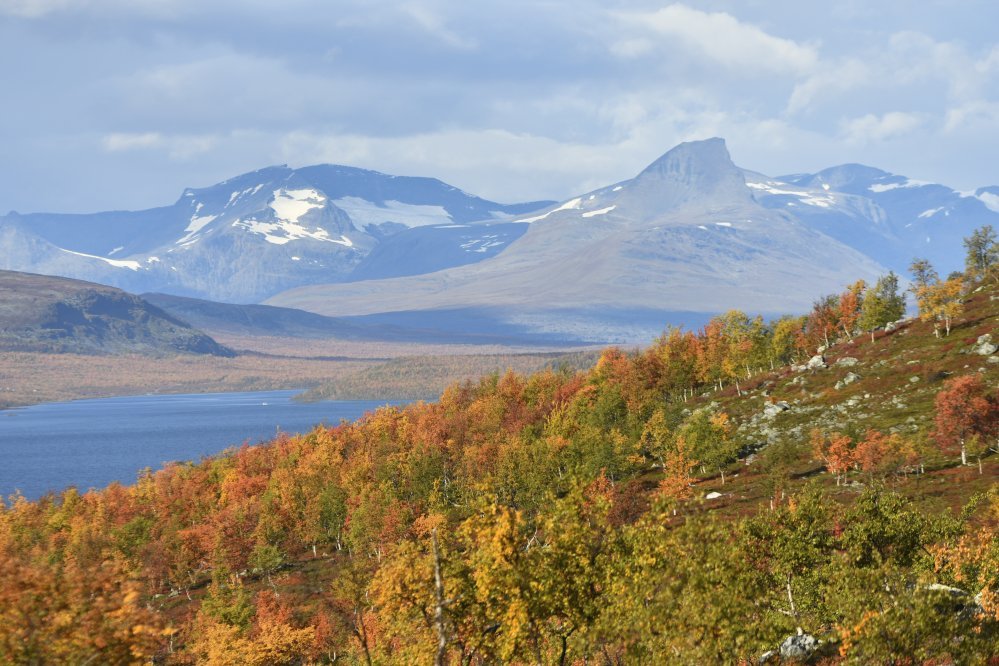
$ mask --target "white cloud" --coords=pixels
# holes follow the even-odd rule
[[[56,205],[84,209],[121,206],[114,198],[161,189],[151,204],[187,185],[213,182],[269,163],[333,161],[411,175],[433,175],[495,199],[574,196],[590,187],[629,177],[681,140],[725,136],[738,164],[775,175],[855,161],[965,188],[999,180],[992,155],[999,149],[999,40],[987,28],[999,19],[999,7],[982,0],[966,3],[847,0],[821,6],[787,0],[570,0],[457,3],[452,0],[284,0],[279,8],[267,0],[0,0],[0,76],[20,101],[0,108],[0,123],[20,130],[4,148],[24,169],[0,191],[0,205],[28,209],[56,200],[30,182],[50,184],[57,165],[65,165]],[[85,163],[93,174],[116,173],[83,186],[73,175]],[[110,189],[102,181],[129,184]]]
[[[85,14],[105,16],[128,16],[173,17],[184,11],[195,10],[199,4],[192,0],[0,0],[0,14],[7,14],[25,18],[38,19],[62,13],[81,15]]]
[[[650,54],[654,52],[656,48],[656,44],[653,40],[646,38],[624,38],[615,41],[610,45],[610,49],[613,54],[624,59],[629,59],[642,57]]]
[[[787,105],[788,112],[795,113],[808,109],[822,100],[841,96],[869,83],[871,79],[870,66],[857,58],[848,58],[842,61],[824,64],[816,69],[807,79],[795,85]]]
[[[4,14],[26,18],[38,18],[54,12],[72,7],[75,0],[0,0],[0,14]]]
[[[105,152],[114,153],[145,150],[156,150],[164,152],[172,159],[182,161],[210,152],[219,142],[218,137],[210,135],[165,135],[159,132],[146,132],[142,133],[113,133],[105,135],[100,141]]]
[[[949,134],[961,131],[990,131],[994,133],[999,127],[999,102],[981,101],[976,101],[958,107],[954,107],[947,110],[943,129],[945,133]]]
[[[774,36],[751,24],[740,22],[736,17],[724,12],[708,13],[680,4],[673,4],[653,12],[620,12],[615,15],[630,31],[637,30],[651,31],[671,41],[676,40],[702,57],[749,76],[755,76],[762,72],[783,72],[804,75],[815,67],[819,59],[817,50],[811,45],[800,44],[793,40]],[[635,38],[623,38],[610,47],[615,54],[633,57],[636,53]]]
[[[845,121],[842,126],[842,133],[845,139],[855,144],[865,144],[873,142],[879,142],[899,137],[908,134],[923,125],[924,119],[919,114],[895,111],[886,113],[880,116],[871,114]]]
[[[411,19],[414,23],[432,36],[452,47],[462,50],[473,50],[477,45],[474,40],[464,37],[448,27],[442,16],[427,6],[410,3],[402,7],[403,13]]]
[[[154,132],[147,132],[145,133],[114,133],[106,135],[102,138],[102,142],[104,149],[108,152],[122,152],[147,149],[160,147],[164,140],[161,134]]]

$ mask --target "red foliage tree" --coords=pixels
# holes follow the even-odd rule
[[[976,435],[987,442],[999,436],[999,403],[995,395],[989,395],[981,378],[976,375],[968,375],[949,380],[937,395],[935,401],[936,412],[934,438],[944,453],[952,454],[959,449],[963,466],[967,464],[967,441]]]
[[[812,431],[811,440],[814,455],[824,462],[828,471],[835,476],[837,485],[840,485],[842,479],[845,474],[857,461],[850,437],[839,433],[833,433],[827,436],[817,429]]]

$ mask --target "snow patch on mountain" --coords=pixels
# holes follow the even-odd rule
[[[91,259],[95,259],[116,267],[129,269],[133,271],[138,271],[140,268],[140,264],[138,261],[130,260],[115,260],[104,257],[68,250],[63,248],[59,248],[62,252]]]
[[[975,196],[990,210],[995,212],[999,212],[999,195],[989,192],[982,192]]]
[[[346,235],[341,235],[339,239],[331,238],[329,234],[325,229],[319,228],[312,230],[298,223],[284,220],[276,222],[265,222],[257,220],[249,219],[233,221],[233,227],[246,229],[252,233],[263,235],[266,242],[278,245],[283,245],[294,240],[309,239],[334,243],[348,247],[353,247],[353,243]]]
[[[582,202],[582,197],[578,197],[562,204],[562,205],[541,215],[532,217],[515,220],[516,222],[527,223],[531,223],[545,219],[554,213],[565,210],[580,209]]]
[[[280,189],[274,191],[274,199],[268,206],[274,211],[278,219],[297,226],[300,218],[312,210],[323,207],[326,202],[326,197],[315,189],[302,189],[294,190]]]
[[[177,241],[176,245],[187,245],[195,241],[197,236],[202,229],[216,219],[219,216],[213,215],[199,216],[196,214],[191,217],[191,221],[185,229],[186,235]],[[201,208],[202,204],[199,203],[196,212]]]
[[[231,194],[229,199],[225,206],[228,207],[238,200],[247,195],[252,196],[261,190],[264,186],[264,184],[259,184],[254,187],[245,189],[240,191],[236,191]],[[199,204],[200,209],[201,204]]]
[[[582,218],[590,218],[595,216],[607,214],[608,213],[616,208],[616,205],[612,205],[607,207],[597,210],[587,212],[582,214]]]
[[[778,181],[756,182],[747,181],[746,185],[751,188],[772,195],[798,197],[802,203],[813,206],[828,208],[836,204],[836,200],[833,194],[823,194],[816,191],[801,189],[785,189],[793,186]],[[824,184],[823,188],[824,192],[829,192],[829,186]],[[789,201],[788,205],[792,205]]]
[[[881,193],[900,188],[917,188],[932,184],[928,182],[907,178],[902,181],[890,183],[877,183],[871,184],[868,188],[869,191],[876,193]]]
[[[343,197],[333,201],[334,205],[345,211],[359,228],[392,222],[404,225],[410,228],[446,224],[452,223],[453,219],[443,206],[410,204],[393,200],[386,200],[382,205],[357,197]]]
[[[493,234],[491,235],[486,235],[481,238],[469,241],[460,245],[461,248],[467,252],[485,253],[491,248],[505,244],[505,241],[497,240],[500,236]]]

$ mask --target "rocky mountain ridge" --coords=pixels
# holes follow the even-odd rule
[[[270,167],[242,175],[210,187],[187,189],[174,205],[131,213],[122,211],[84,215],[26,214],[11,213],[0,218],[0,267],[91,280],[135,291],[157,291],[250,304],[291,286],[351,278],[351,272],[363,263],[365,275],[377,275],[387,271],[421,271],[422,265],[408,269],[395,255],[380,263],[377,255],[364,263],[374,248],[395,236],[415,229],[431,240],[417,258],[448,267],[494,255],[526,228],[506,223],[511,217],[545,206],[548,202],[505,205],[484,200],[435,179],[393,176],[334,164],[300,168]]]

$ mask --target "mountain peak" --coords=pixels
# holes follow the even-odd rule
[[[723,138],[715,138],[681,143],[650,164],[633,181],[634,185],[654,195],[662,202],[674,207],[699,199],[745,200],[751,198],[741,171],[732,161]]]
[[[641,174],[655,173],[660,174],[675,173],[696,166],[702,167],[713,166],[726,166],[733,167],[724,138],[714,137],[709,139],[685,142],[679,144],[668,151],[649,165]]]
[[[856,163],[847,163],[827,168],[813,174],[808,173],[785,176],[779,176],[777,180],[802,187],[830,189],[843,192],[864,194],[872,184],[885,184],[893,182],[901,182],[908,179],[880,169]]]

